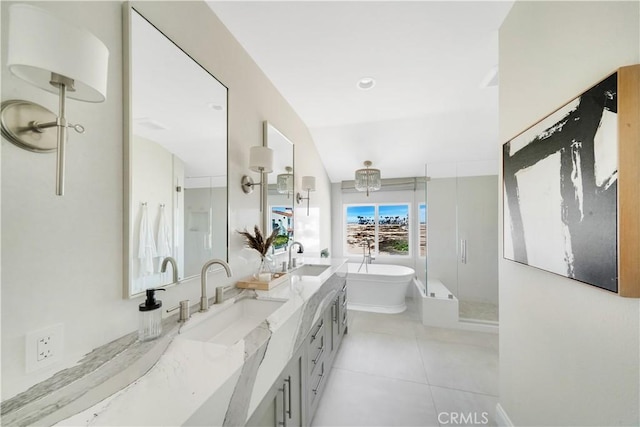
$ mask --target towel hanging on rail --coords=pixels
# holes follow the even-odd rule
[[[139,238],[139,246],[138,257],[140,260],[140,276],[152,275],[154,271],[153,258],[157,256],[157,252],[152,229],[151,224],[148,218],[147,203],[142,203],[142,214],[140,223]]]
[[[170,241],[170,231],[169,226],[166,220],[165,209],[165,205],[161,203],[159,217],[157,239],[158,244],[157,251],[157,256],[162,260],[167,257],[172,255]]]

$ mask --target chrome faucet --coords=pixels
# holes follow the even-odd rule
[[[164,273],[166,272],[167,264],[171,262],[173,275],[172,282],[173,283],[178,283],[179,279],[178,278],[178,269],[176,261],[173,257],[169,256],[169,257],[164,258],[161,265],[161,272]]]
[[[215,300],[214,304],[221,304],[225,299],[226,295],[226,291],[227,291],[232,289],[236,287],[234,285],[231,285],[227,286],[222,286],[216,287],[215,292]]]
[[[211,259],[205,263],[201,271],[201,293],[200,308],[200,312],[204,312],[208,310],[209,307],[207,295],[207,274],[208,270],[212,265],[217,264],[221,265],[225,270],[228,278],[232,276],[231,268],[224,260],[218,259]]]
[[[289,246],[288,251],[288,269],[290,270],[293,268],[292,263],[292,249],[294,245],[298,245],[299,247],[300,252],[302,253],[304,252],[304,248],[302,244],[297,241],[295,241]]]

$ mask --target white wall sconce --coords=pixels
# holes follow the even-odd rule
[[[241,180],[242,189],[246,195],[252,192],[254,186],[265,186],[266,181],[264,174],[273,172],[273,150],[267,147],[261,146],[254,146],[250,148],[250,156],[249,169],[260,173],[260,182],[256,183],[254,181],[250,176],[244,175]],[[260,210],[262,211],[264,189],[261,187],[260,198]]]
[[[302,184],[301,186],[302,190],[307,192],[307,197],[302,197],[300,193],[297,193],[296,198],[297,203],[300,204],[303,200],[307,200],[307,216],[309,216],[309,206],[310,198],[309,193],[316,191],[316,180],[314,176],[302,176]]]
[[[12,74],[42,89],[59,95],[59,110],[58,115],[36,103],[22,100],[11,100],[1,103],[1,123],[2,135],[10,142],[21,148],[38,153],[57,152],[56,183],[56,195],[64,195],[65,157],[68,127],[80,133],[85,132],[82,125],[68,123],[65,114],[66,98],[95,103],[106,101],[109,51],[102,41],[86,30],[70,25],[43,9],[25,4],[15,4],[10,7],[7,64]]]

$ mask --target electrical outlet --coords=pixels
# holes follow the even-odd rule
[[[26,371],[27,373],[42,369],[62,360],[63,342],[63,324],[57,324],[46,328],[30,332],[26,336]]]
[[[37,346],[37,361],[42,361],[42,360],[50,358],[54,356],[54,352],[52,348],[53,346],[51,335],[47,335],[38,339]]]

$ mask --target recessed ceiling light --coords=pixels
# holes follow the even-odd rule
[[[357,84],[357,87],[362,90],[367,90],[371,89],[375,86],[376,82],[373,78],[369,77],[364,77],[359,80]]]

